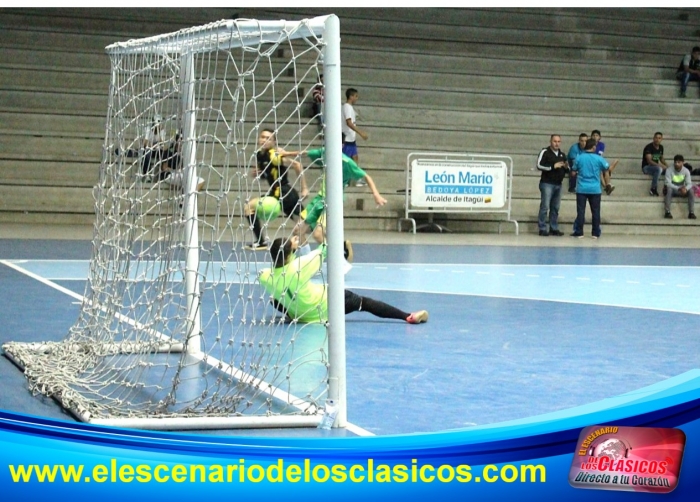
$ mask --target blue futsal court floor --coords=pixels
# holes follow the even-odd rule
[[[358,431],[379,435],[432,432],[510,421],[589,404],[637,390],[699,367],[700,341],[697,335],[700,310],[700,249],[569,247],[453,246],[412,244],[356,244],[354,268],[346,275],[346,288],[409,310],[428,309],[431,320],[422,326],[378,319],[361,312],[346,317],[348,396],[348,419]],[[0,248],[0,342],[61,340],[77,318],[91,251],[89,242],[1,239]],[[73,421],[53,400],[29,394],[22,372],[4,357],[0,359],[0,409]]]

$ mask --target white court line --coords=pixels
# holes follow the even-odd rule
[[[85,298],[83,296],[48,280],[16,265],[16,264],[6,260],[0,260],[0,263],[5,265],[42,283],[50,287],[68,295],[82,302]]]
[[[565,279],[565,276],[551,276],[551,278],[556,279]]]
[[[510,299],[528,301],[535,301],[550,302],[579,305],[588,305],[604,307],[613,307],[627,309],[634,309],[676,313],[694,315],[700,315],[700,312],[684,310],[652,307],[611,303],[602,303],[589,301],[575,300],[567,300],[547,298],[489,294],[477,293],[449,292],[421,289],[393,288],[384,286],[380,287],[369,287],[357,285],[351,289],[356,290],[381,291],[393,291],[405,293],[411,293],[441,295],[447,295],[506,299]]]
[[[677,284],[676,287],[683,288],[689,288],[690,286],[691,285],[681,284]]]

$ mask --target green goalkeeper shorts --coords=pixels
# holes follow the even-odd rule
[[[320,195],[316,195],[309,203],[306,208],[306,216],[304,220],[309,226],[312,229],[314,229],[318,223],[320,217],[325,211],[325,198]]]

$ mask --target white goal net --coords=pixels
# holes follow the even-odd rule
[[[305,200],[289,203],[290,192],[319,192],[323,174],[319,166],[309,166],[302,153],[292,155],[278,166],[274,177],[287,187],[276,195],[261,150],[298,152],[323,146],[326,135],[328,165],[340,164],[340,133],[310,112],[313,92],[325,71],[326,104],[323,111],[329,122],[340,122],[340,77],[337,17],[329,16],[296,22],[243,20],[223,21],[155,37],[107,46],[112,65],[102,165],[94,192],[96,217],[90,272],[79,317],[63,342],[5,344],[4,353],[24,369],[32,391],[54,397],[82,421],[131,427],[172,429],[317,425],[327,398],[344,400],[344,342],[343,310],[331,305],[338,293],[329,294],[329,322],[305,324],[278,311],[258,281],[261,270],[272,267],[269,252],[250,243],[291,237]],[[336,287],[343,287],[338,238],[329,234],[329,264],[310,280],[328,286],[328,277],[339,277]],[[252,201],[271,195],[281,201],[276,217],[248,211]],[[327,198],[329,222],[342,222],[342,206],[335,210],[330,189]],[[340,332],[329,348],[329,326]],[[263,131],[273,139],[261,145]],[[341,374],[333,373],[336,360]],[[329,188],[336,179],[328,175]]]

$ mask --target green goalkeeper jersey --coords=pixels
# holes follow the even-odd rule
[[[263,269],[259,275],[259,282],[268,293],[283,306],[288,315],[292,318],[304,323],[325,322],[328,318],[327,289],[325,285],[311,282],[311,278],[320,270],[324,256],[325,246],[322,246],[310,253],[300,257],[295,256],[291,261],[282,267]]]

